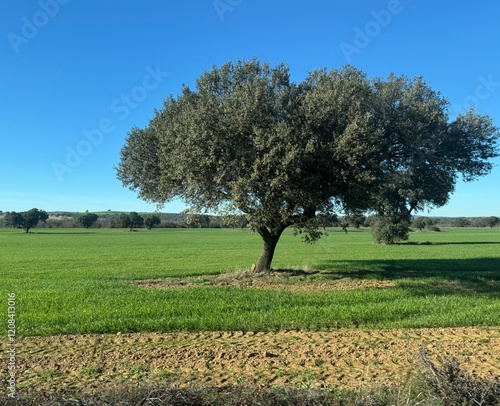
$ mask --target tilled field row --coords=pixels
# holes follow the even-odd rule
[[[120,384],[134,385],[159,383],[182,386],[212,386],[221,387],[238,385],[347,388],[365,386],[392,385],[405,382],[419,367],[417,359],[420,348],[428,349],[435,357],[455,356],[465,370],[480,377],[500,376],[500,328],[483,328],[411,329],[391,330],[339,330],[320,332],[286,331],[265,333],[256,332],[151,333],[104,335],[77,335],[18,338],[16,344],[17,389],[49,392],[70,391],[92,392]],[[0,346],[2,372],[8,370],[8,345],[3,341]]]

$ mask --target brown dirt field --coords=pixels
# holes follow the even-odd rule
[[[185,387],[190,385],[224,387],[236,385],[307,387],[354,388],[361,386],[390,385],[402,383],[418,368],[417,355],[420,347],[442,357],[453,355],[469,373],[479,376],[500,375],[500,327],[488,328],[409,329],[399,330],[340,330],[320,332],[286,331],[272,333],[252,332],[154,333],[103,335],[91,335],[17,338],[17,389],[49,392],[72,391],[96,392],[120,384],[136,385],[148,383],[161,383]],[[0,345],[0,370],[7,371],[7,344],[4,339]]]

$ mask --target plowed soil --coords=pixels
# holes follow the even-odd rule
[[[163,383],[180,386],[203,385],[222,387],[238,385],[349,388],[378,385],[392,385],[404,382],[419,367],[416,359],[420,348],[426,348],[435,355],[445,357],[453,354],[469,373],[479,376],[500,375],[500,328],[411,329],[366,331],[357,329],[320,332],[286,331],[272,333],[234,332],[118,334],[114,335],[73,335],[42,338],[38,337],[18,338],[17,343],[17,389],[49,392],[72,391],[94,392],[119,384]],[[7,371],[7,344],[4,339],[0,346],[1,361],[0,370]]]

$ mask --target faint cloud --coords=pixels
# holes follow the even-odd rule
[[[358,55],[371,44],[373,40],[377,37],[390,25],[393,20],[393,17],[403,12],[404,7],[400,0],[389,0],[385,8],[378,11],[372,9],[369,13],[371,18],[363,27],[355,26],[354,29],[354,38],[349,42],[341,42],[339,46],[347,62],[351,64],[353,55]]]
[[[66,146],[66,154],[63,162],[53,161],[51,165],[54,172],[59,181],[62,182],[64,175],[71,173],[83,162],[84,158],[89,156],[97,146],[103,142],[105,136],[116,130],[116,126],[112,118],[108,117],[104,117],[99,122],[97,126],[89,130],[84,128],[82,131],[83,138],[75,146]],[[158,87],[169,74],[161,70],[158,64],[154,69],[149,66],[146,67],[146,73],[140,85],[133,87],[128,93],[124,93],[111,102],[110,107],[111,112],[117,114],[119,120],[124,120],[130,115],[131,111],[137,108],[141,102],[145,100],[150,92]]]
[[[40,9],[33,14],[30,18],[23,16],[21,20],[22,24],[20,31],[20,33],[10,32],[6,35],[15,53],[19,53],[21,45],[27,45],[31,39],[37,36],[41,29],[45,27],[49,22],[59,14],[61,7],[59,6],[68,4],[70,0],[40,0],[38,3]]]
[[[236,8],[237,7],[243,3],[243,0],[214,0],[212,4],[218,16],[220,21],[223,22],[225,17],[224,15],[228,12],[233,12]]]

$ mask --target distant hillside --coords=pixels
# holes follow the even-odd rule
[[[141,216],[150,215],[154,215],[159,216],[161,220],[176,221],[183,217],[178,213],[168,213],[146,212],[138,212]],[[86,212],[77,212],[55,211],[48,212],[50,218],[72,218],[76,217],[85,213]],[[122,213],[131,213],[128,211],[113,211],[110,210],[106,211],[90,211],[96,214],[103,218],[111,218],[119,216]]]

